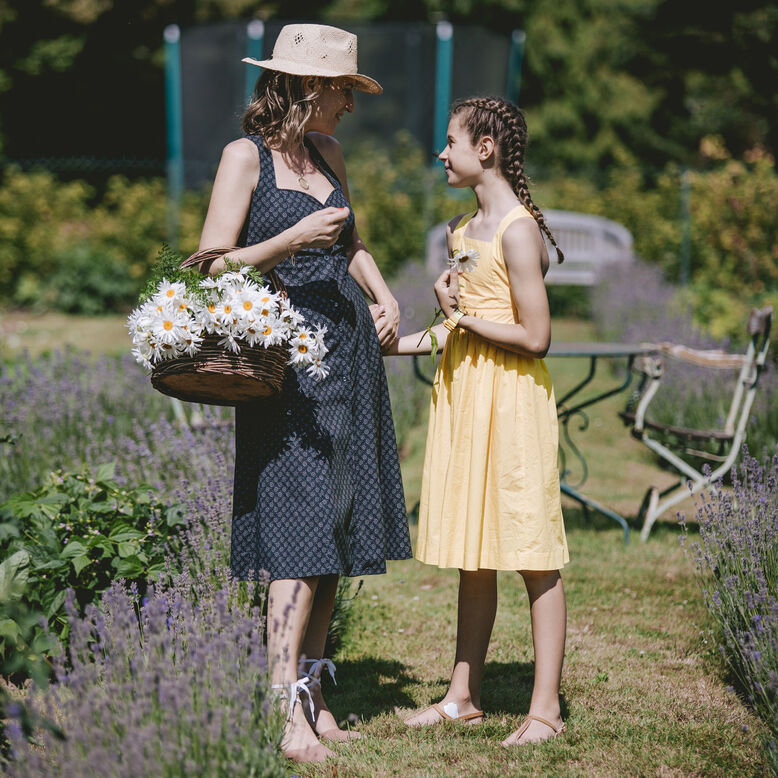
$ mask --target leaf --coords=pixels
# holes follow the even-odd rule
[[[59,611],[65,600],[66,596],[66,591],[62,590],[57,593],[49,604],[46,613],[47,618],[50,619]]]
[[[138,553],[138,544],[135,542],[118,542],[118,553],[120,557],[124,558],[129,557]]]
[[[79,575],[82,570],[89,565],[93,561],[86,555],[82,555],[72,559],[71,562],[75,571],[76,575]]]
[[[7,602],[20,599],[27,584],[29,574],[30,554],[24,550],[19,550],[0,564],[0,602]]]
[[[143,573],[144,569],[138,558],[133,556],[125,559],[114,559],[112,563],[116,570],[117,577],[124,578],[137,578]]]
[[[86,548],[80,541],[72,541],[65,545],[60,555],[62,558],[67,559],[88,553]]]
[[[6,618],[4,619],[0,619],[0,636],[11,639],[15,643],[21,634],[21,630],[18,624],[12,618]]]
[[[111,541],[118,543],[133,540],[139,540],[144,537],[144,534],[140,531],[131,527],[127,524],[122,522],[114,527],[108,536]]]
[[[94,476],[95,480],[99,482],[112,481],[114,478],[116,463],[114,462],[99,464]]]

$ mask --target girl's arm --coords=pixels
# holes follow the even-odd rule
[[[529,358],[541,358],[545,356],[550,345],[551,327],[549,306],[542,272],[545,248],[536,223],[528,218],[520,218],[511,223],[502,235],[502,249],[508,272],[513,300],[519,312],[520,321],[515,324],[503,324],[469,315],[463,316],[459,321],[459,326],[501,347]],[[449,316],[454,309],[442,276],[436,284],[436,293],[444,313]]]
[[[255,145],[247,139],[240,139],[226,145],[218,168],[200,241],[200,249],[235,245],[245,221],[253,192],[259,177],[259,157]],[[268,271],[285,258],[303,248],[331,246],[336,240],[347,214],[347,209],[327,208],[309,215],[292,227],[263,242],[233,251],[226,256],[233,261],[254,266],[261,272]],[[225,269],[225,262],[221,258],[203,264],[202,270],[213,275]]]
[[[432,342],[427,330],[422,330],[415,333],[396,338],[384,353],[387,355],[427,355],[431,354],[432,348]],[[448,330],[440,323],[431,328],[437,339],[437,348],[439,354],[445,345],[448,334]]]
[[[389,289],[371,254],[361,239],[355,226],[351,245],[348,249],[349,265],[349,273],[367,296],[379,306],[373,313],[380,344],[384,348],[396,338],[400,319],[399,305]],[[341,147],[335,138],[318,133],[309,133],[310,138],[338,178],[346,196],[350,200],[345,163]]]

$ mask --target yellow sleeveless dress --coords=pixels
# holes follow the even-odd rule
[[[569,559],[560,502],[560,488],[557,457],[558,429],[556,406],[550,377],[543,360],[523,357],[458,328],[448,336],[434,380],[422,484],[416,557],[421,561],[444,568],[514,570],[559,570]],[[466,238],[465,229],[474,212],[462,218],[453,235],[453,250],[476,249],[480,255],[476,269],[459,276],[461,309],[472,315],[503,323],[516,323],[519,317],[511,296],[508,274],[501,248],[502,232],[516,218],[533,218],[521,205],[504,216],[491,242]]]

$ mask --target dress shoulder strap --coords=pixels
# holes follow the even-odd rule
[[[308,149],[315,163],[334,187],[342,189],[341,183],[338,177],[314,143],[309,138],[304,137],[304,144]]]
[[[504,216],[498,225],[494,239],[499,246],[501,243],[503,233],[512,222],[520,218],[534,218],[531,213],[527,210],[523,204],[518,204]]]

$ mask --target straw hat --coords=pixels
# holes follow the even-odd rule
[[[374,94],[380,94],[384,89],[374,80],[357,72],[357,37],[353,34],[335,27],[316,24],[289,24],[282,28],[275,43],[271,59],[261,61],[251,58],[243,58],[243,62],[269,69],[291,74],[307,76],[340,77],[346,76],[353,79],[357,89]]]

